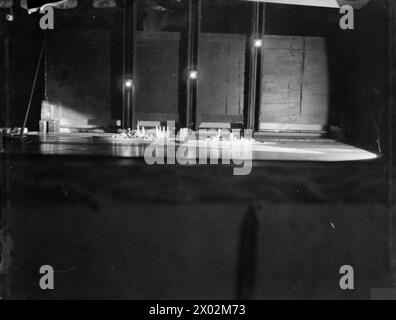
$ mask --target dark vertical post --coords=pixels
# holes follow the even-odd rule
[[[257,115],[260,98],[260,90],[259,86],[260,82],[260,77],[261,53],[262,55],[261,48],[257,45],[256,40],[263,40],[263,36],[265,35],[265,4],[254,2],[252,9],[252,20],[251,33],[248,46],[250,55],[248,72],[249,76],[248,83],[247,115],[246,124],[247,129],[256,130],[256,115]]]
[[[122,35],[123,39],[122,43],[123,59],[122,73],[123,71],[122,82],[122,123],[121,125],[123,129],[127,129],[126,117],[125,96],[125,92],[126,70],[126,64],[127,48],[126,50],[127,40],[126,33],[127,27],[127,23],[126,16],[127,18],[126,8],[127,0],[124,0],[123,7],[123,30]]]
[[[137,0],[124,0],[124,23],[123,48],[124,52],[123,56],[124,58],[123,69],[123,100],[122,125],[124,129],[130,128],[135,129],[137,124],[136,113],[136,94],[135,90],[136,76],[136,34]],[[132,80],[132,86],[125,86],[128,80]]]
[[[4,126],[6,127],[10,127],[10,116],[11,94],[11,87],[10,83],[11,83],[10,79],[11,73],[10,51],[10,39],[9,35],[7,35],[4,41],[4,59],[5,81],[4,87],[5,92],[5,96],[4,98],[5,104],[4,117]]]
[[[254,41],[258,37],[259,33],[259,3],[253,3],[252,8],[252,18],[251,33],[248,45],[250,56],[248,74],[249,72],[249,81],[248,100],[247,123],[247,129],[254,129],[255,123],[256,91],[257,93],[257,77],[258,57],[258,53],[257,48],[253,45]]]
[[[197,111],[196,107],[197,105],[198,79],[191,77],[191,71],[198,71],[199,40],[200,36],[201,28],[201,8],[202,0],[189,0],[189,10],[188,43],[188,61],[187,63],[188,67],[187,74],[185,75],[187,83],[187,107],[186,114],[187,126],[196,130],[198,125],[197,122]]]
[[[10,296],[10,286],[9,267],[10,257],[7,253],[11,245],[9,236],[10,212],[9,194],[10,190],[9,175],[10,162],[8,152],[3,157],[2,166],[0,170],[0,235],[3,247],[0,253],[2,259],[4,283],[3,289],[0,293],[2,295],[6,298]],[[11,26],[7,25],[1,25],[4,37],[4,41],[0,45],[4,46],[0,50],[3,49],[3,55],[4,61],[0,61],[3,65],[4,69],[4,87],[3,86],[4,93],[4,111],[2,115],[4,115],[3,124],[6,127],[10,127],[10,122],[11,91]],[[3,144],[1,133],[0,135],[0,152],[2,152],[2,142]]]
[[[137,5],[138,5],[137,0],[133,0],[132,13],[132,23],[133,21],[132,30],[132,77],[134,82],[132,90],[132,117],[131,121],[132,125],[131,124],[132,129],[136,129],[137,127],[136,106],[136,92],[135,88],[136,88],[135,84],[137,81],[136,77],[137,75],[136,70],[137,48],[137,37],[136,33],[137,29],[137,14],[138,10]]]
[[[394,60],[396,55],[394,44],[394,29],[396,26],[394,23],[394,9],[393,0],[388,0],[387,4],[388,12],[388,71],[388,108],[387,117],[388,121],[387,125],[388,129],[387,140],[387,182],[388,196],[387,194],[388,202],[388,212],[389,252],[389,259],[390,269],[393,271],[396,263],[395,249],[393,245],[393,225],[394,221],[393,214],[393,142],[393,136],[394,132],[393,128],[394,112],[393,110],[394,106],[394,96],[395,90],[394,86],[396,73]]]

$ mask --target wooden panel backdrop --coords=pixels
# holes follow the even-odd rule
[[[233,34],[201,34],[199,53],[198,71],[199,73],[197,107],[197,122],[199,126],[203,122],[220,122],[243,123],[244,94],[245,76],[245,64],[246,36]]]
[[[137,121],[166,121],[170,120],[179,121],[179,63],[180,33],[176,32],[137,32],[137,60],[136,67],[137,71],[136,98],[137,103],[136,107],[137,117]]]
[[[329,109],[329,78],[325,38],[311,37],[269,36],[265,36],[263,45],[262,56],[261,106],[260,111],[260,129],[313,129],[321,129],[327,125]]]

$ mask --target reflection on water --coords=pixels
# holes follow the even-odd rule
[[[81,155],[104,156],[116,157],[135,158],[143,158],[146,146],[143,144],[130,145],[120,144],[104,144],[91,142],[91,143],[88,147],[87,144],[73,144],[62,142],[57,143],[41,142],[39,146],[40,153],[46,155]]]
[[[145,151],[150,142],[136,141],[119,142],[108,140],[112,135],[74,134],[61,134],[59,135],[31,135],[25,140],[14,139],[9,141],[5,141],[4,148],[11,154],[33,154],[52,155],[95,156],[130,158],[143,158]],[[258,161],[262,160],[279,161],[306,161],[337,162],[371,160],[378,159],[380,155],[332,140],[309,141],[309,140],[302,142],[269,140],[259,142],[255,142],[252,146],[253,150],[253,160]],[[188,152],[183,155],[189,159],[195,157],[198,152],[201,142],[195,141],[191,141],[186,144]],[[204,148],[208,156],[221,155],[230,149],[225,143],[214,148]],[[173,152],[177,154],[181,145],[177,143],[171,143]],[[167,157],[168,146],[163,146],[165,153],[165,157]]]

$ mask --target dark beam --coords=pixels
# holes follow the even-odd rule
[[[189,0],[189,15],[188,38],[188,49],[187,74],[185,75],[187,83],[187,108],[186,113],[187,127],[197,129],[198,126],[197,121],[197,108],[196,110],[197,102],[198,79],[190,79],[190,71],[198,71],[198,67],[199,41],[201,29],[201,8],[202,0]]]
[[[393,190],[393,155],[394,127],[393,123],[395,115],[394,110],[394,105],[395,101],[394,97],[396,90],[395,86],[396,70],[395,62],[396,52],[394,33],[396,27],[396,23],[394,21],[394,11],[396,8],[393,3],[393,0],[387,0],[388,12],[388,78],[388,91],[387,132],[388,130],[387,139],[387,182],[388,196],[387,194],[388,202],[388,212],[389,250],[389,257],[390,269],[394,270],[396,266],[396,254],[394,244],[394,230],[393,226],[394,220],[393,205],[394,207]]]
[[[10,40],[9,29],[7,25],[3,42],[3,44],[4,68],[4,101],[3,99],[4,105],[4,110],[2,114],[5,117],[1,123],[6,127],[10,127],[11,94],[11,82],[10,78],[11,74],[11,70],[10,49]]]
[[[123,65],[123,100],[122,125],[124,129],[130,128],[134,129],[137,125],[136,112],[136,96],[135,92],[136,70],[136,38],[137,4],[137,0],[124,0],[124,20],[123,43],[123,48],[124,52],[123,59],[124,60]],[[133,80],[133,85],[130,89],[125,87],[125,81],[128,79]]]
[[[254,45],[255,39],[262,39],[265,34],[265,4],[261,4],[257,2],[252,5],[252,20],[251,33],[248,45],[249,49],[249,65],[247,70],[248,74],[248,88],[247,109],[246,116],[247,114],[246,125],[247,129],[256,130],[256,118],[258,113],[260,94],[259,94],[261,55],[262,54],[261,50]]]

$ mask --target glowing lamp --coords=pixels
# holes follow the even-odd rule
[[[196,80],[198,77],[198,72],[193,70],[194,71],[190,71],[189,74],[189,79],[192,80]]]
[[[261,39],[255,39],[253,43],[254,43],[254,47],[257,48],[261,48],[263,44],[263,40]]]
[[[126,79],[124,82],[124,84],[125,88],[129,89],[133,87],[133,80],[129,79]]]

